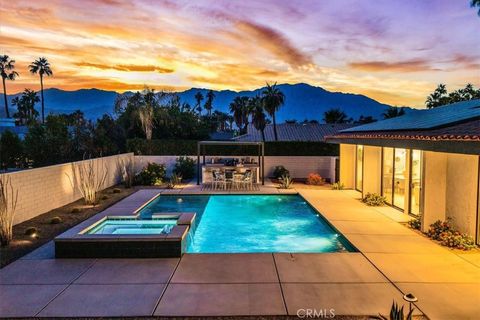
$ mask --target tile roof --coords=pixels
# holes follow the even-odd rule
[[[359,126],[344,130],[343,132],[355,132],[384,131],[407,130],[430,129],[470,120],[474,118],[480,118],[480,99],[475,100],[465,101],[430,109],[425,109],[412,111],[402,116]]]
[[[326,136],[333,135],[341,130],[352,127],[352,124],[329,124],[307,123],[297,123],[293,124],[285,123],[277,124],[278,141],[309,141],[324,142]],[[250,124],[247,129],[247,134],[235,137],[234,140],[241,141],[262,141],[262,135],[260,131],[256,129]],[[273,124],[268,124],[265,129],[265,141],[275,141],[274,135]]]
[[[474,119],[462,123],[458,123],[433,129],[423,130],[394,130],[372,131],[365,131],[349,132],[343,131],[333,135],[328,136],[327,139],[386,139],[409,140],[419,140],[442,141],[476,141],[480,142],[480,119]]]

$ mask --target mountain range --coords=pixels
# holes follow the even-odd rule
[[[357,119],[361,116],[371,116],[377,119],[382,119],[382,113],[391,105],[384,104],[363,95],[330,91],[303,83],[297,84],[281,84],[276,86],[286,95],[285,104],[277,113],[278,122],[293,119],[301,121],[305,119],[322,121],[323,113],[330,108],[340,108],[350,117]],[[108,91],[96,89],[82,89],[74,91],[66,91],[54,88],[44,90],[46,114],[53,113],[68,113],[78,110],[82,110],[88,119],[96,119],[105,113],[113,115],[113,105],[118,93],[114,91]],[[230,102],[237,96],[254,96],[261,93],[264,88],[259,88],[254,90],[237,92],[229,90],[214,91],[215,97],[213,104],[215,110],[228,112]],[[193,107],[196,103],[194,96],[199,90],[205,97],[208,89],[192,88],[178,93],[181,102],[187,102]],[[7,96],[12,114],[16,112],[15,108],[10,104],[13,98],[22,94],[20,93]],[[0,94],[0,117],[4,117],[3,94]],[[35,107],[40,111],[40,102]]]

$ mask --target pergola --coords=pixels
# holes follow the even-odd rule
[[[197,144],[197,185],[201,184],[200,183],[201,170],[200,159],[201,155],[203,158],[202,164],[205,165],[205,156],[209,154],[207,154],[206,146],[257,146],[257,151],[256,156],[258,156],[258,161],[260,168],[260,173],[263,186],[264,184],[264,158],[265,150],[263,142],[235,141],[199,141]]]

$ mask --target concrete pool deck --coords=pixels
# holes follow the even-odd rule
[[[53,242],[49,243],[0,270],[0,317],[29,317],[166,316],[296,315],[298,309],[335,310],[336,315],[367,315],[388,314],[393,299],[403,305],[402,294],[410,292],[419,298],[418,308],[432,319],[477,319],[480,311],[480,253],[460,253],[442,247],[397,222],[408,218],[390,207],[369,208],[358,200],[359,194],[353,191],[313,190],[299,187],[297,191],[318,210],[362,252],[356,253],[280,254],[187,254],[178,259],[54,259]],[[105,214],[132,212],[160,191],[151,189],[140,191],[107,209]],[[165,193],[204,193],[196,185],[187,188],[161,191]],[[267,184],[259,193],[275,193],[280,191]]]

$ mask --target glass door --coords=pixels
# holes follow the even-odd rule
[[[386,198],[386,202],[391,205],[393,202],[393,187],[394,157],[394,149],[385,147],[383,148],[382,175],[382,195]]]
[[[406,149],[400,149],[394,148],[394,169],[393,192],[393,205],[401,209],[405,209],[405,203],[407,199],[405,199],[406,193],[406,188],[408,187],[407,164],[407,153]]]
[[[421,190],[422,180],[422,154],[420,150],[411,150],[411,164],[410,168],[411,172],[410,177],[411,181],[410,182],[410,214],[415,215],[419,215],[420,213]]]
[[[357,145],[356,148],[356,167],[355,171],[356,173],[355,186],[356,190],[360,191],[360,193],[363,189],[363,158],[364,154],[363,149],[363,145]]]

